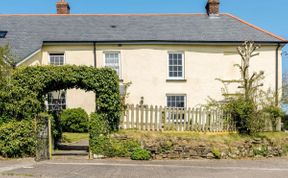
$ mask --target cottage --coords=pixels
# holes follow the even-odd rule
[[[192,107],[206,103],[208,96],[219,100],[223,97],[221,91],[222,84],[215,78],[230,79],[240,78],[238,70],[232,66],[240,61],[240,57],[237,53],[236,47],[248,40],[256,42],[262,46],[259,51],[260,55],[254,58],[251,64],[251,71],[265,71],[264,87],[276,90],[281,87],[282,79],[282,66],[281,49],[286,44],[286,40],[240,19],[230,14],[219,12],[220,0],[208,0],[206,7],[207,14],[111,14],[107,15],[99,14],[70,14],[70,6],[66,0],[62,0],[56,4],[58,14],[26,15],[0,15],[0,45],[9,44],[17,58],[17,66],[38,65],[63,65],[67,64],[84,65],[99,67],[110,67],[115,69],[122,83],[133,82],[128,91],[130,94],[127,102],[131,104],[137,104],[141,102],[148,105],[157,105],[173,107]],[[49,105],[51,110],[60,97],[60,103],[63,108],[83,107],[88,112],[95,111],[95,93],[72,89],[64,92],[56,92],[49,94]],[[233,90],[238,87],[229,87]]]

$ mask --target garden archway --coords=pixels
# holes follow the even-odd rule
[[[107,120],[111,130],[117,130],[119,124],[121,107],[120,106],[119,79],[115,71],[109,68],[97,68],[85,66],[66,65],[64,66],[38,66],[18,68],[13,74],[8,85],[2,87],[2,91],[0,94],[0,114],[10,118],[22,119],[33,118],[39,113],[45,111],[45,107],[44,103],[45,99],[45,95],[49,92],[57,90],[64,90],[73,88],[82,89],[86,91],[92,91],[96,93],[96,103],[97,107],[96,112],[103,115],[104,119]]]

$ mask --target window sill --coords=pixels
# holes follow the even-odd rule
[[[187,80],[185,79],[166,79],[166,82],[187,82]]]

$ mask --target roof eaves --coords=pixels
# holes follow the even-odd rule
[[[267,34],[285,43],[288,43],[288,40],[285,39],[281,37],[274,34],[273,33],[263,29],[248,22],[244,20],[240,19],[240,18],[228,13],[223,13],[221,14],[232,18],[240,22],[253,28],[257,30]]]
[[[199,41],[179,40],[124,40],[118,41],[120,40],[113,41],[109,40],[105,41],[101,41],[97,40],[93,41],[75,41],[71,40],[69,41],[43,41],[43,44],[59,44],[64,43],[62,44],[73,43],[92,43],[94,42],[100,44],[240,44],[244,42],[245,41]],[[283,44],[285,43],[286,45],[286,41],[278,41],[274,40],[276,41],[255,41],[253,42],[264,44],[279,44],[279,43]]]
[[[206,15],[208,14],[202,13],[174,13],[176,14],[170,13],[172,14],[0,14],[0,18],[2,16],[201,16]]]

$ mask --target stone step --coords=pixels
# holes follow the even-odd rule
[[[55,150],[52,154],[52,156],[88,156],[89,152],[88,154],[88,151],[84,150]]]
[[[89,146],[87,145],[80,145],[66,144],[60,144],[56,147],[60,150],[83,150],[87,151],[89,150]]]

